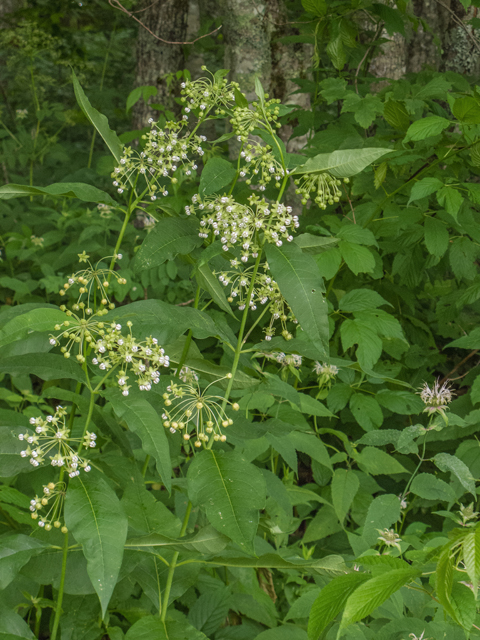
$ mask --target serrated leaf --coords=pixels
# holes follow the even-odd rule
[[[365,247],[355,243],[344,240],[341,240],[339,244],[339,249],[344,260],[350,270],[356,275],[360,273],[371,273],[375,267],[375,260],[373,255],[370,250]]]
[[[93,472],[87,476],[83,474],[69,483],[65,503],[65,523],[75,538],[82,546],[84,555],[87,561],[87,571],[93,586],[100,600],[103,616],[105,615],[111,596],[115,587],[122,562],[128,524],[127,518],[115,493],[100,475]]]
[[[404,141],[418,141],[441,134],[444,130],[452,124],[450,121],[439,116],[433,115],[418,120],[411,124],[407,131]]]
[[[326,0],[302,0],[302,5],[305,10],[306,11],[320,17],[326,14]]]
[[[201,245],[204,241],[198,236],[199,228],[195,221],[189,219],[173,218],[170,217],[159,220],[147,236],[141,246],[135,258],[135,270],[138,272],[145,269],[149,269],[156,267],[173,258],[178,254],[184,255],[189,253],[195,248]]]
[[[264,508],[266,497],[265,481],[257,468],[243,459],[237,452],[205,450],[196,455],[188,470],[187,476],[189,497],[194,505],[199,505],[205,510],[208,520],[217,530],[230,538],[249,552],[253,552],[253,539],[256,534],[259,518],[259,510]]]
[[[231,183],[236,174],[236,170],[230,162],[222,158],[214,157],[208,160],[202,172],[200,180],[199,192],[202,197],[216,193],[224,189],[227,185]]]
[[[444,186],[443,182],[436,178],[432,177],[426,177],[419,181],[414,184],[411,190],[410,197],[408,204],[412,202],[428,196],[436,192]]]
[[[85,115],[98,132],[105,142],[118,164],[123,152],[123,146],[115,132],[110,129],[107,117],[93,107],[84,92],[74,72],[72,70],[73,85],[76,98],[79,105]]]
[[[359,480],[356,474],[349,470],[337,468],[334,473],[331,486],[332,494],[332,500],[334,508],[340,523],[343,523],[348,512],[357,493],[360,486]]]
[[[7,184],[0,187],[0,200],[4,200],[18,197],[33,196],[44,196],[76,198],[85,202],[93,202],[106,204],[115,206],[116,203],[109,194],[91,185],[80,183],[68,183],[55,183],[45,187],[37,187],[25,185]]]
[[[400,473],[408,473],[404,466],[389,454],[379,449],[368,446],[362,450],[362,452],[356,455],[356,459],[360,467],[365,469],[366,472],[372,475],[390,475]]]
[[[303,254],[298,246],[291,244],[278,247],[268,243],[265,248],[267,258],[270,269],[283,295],[287,301],[300,325],[318,351],[320,357],[325,357],[328,353],[329,338],[328,319],[328,307],[324,295],[324,285],[315,261],[311,256]]]
[[[421,473],[415,477],[411,485],[410,490],[416,495],[422,498],[430,500],[441,501],[454,502],[456,498],[452,487],[442,480],[431,474],[425,473]]]
[[[410,122],[410,117],[403,103],[395,100],[388,100],[384,106],[384,112],[383,114],[385,119],[391,126],[400,131],[405,131],[408,129]]]
[[[318,640],[319,636],[344,608],[350,596],[364,583],[370,578],[370,574],[355,572],[346,575],[337,577],[323,588],[312,607],[308,624],[308,634],[309,640]]]
[[[379,148],[365,148],[363,149],[353,149],[337,150],[331,153],[317,155],[310,159],[303,165],[295,169],[294,174],[301,174],[327,171],[335,177],[340,178],[350,177],[357,174],[384,155],[390,153],[391,149]]]
[[[449,214],[456,220],[461,206],[464,200],[464,199],[460,192],[456,189],[450,186],[446,185],[440,189],[437,193],[437,200],[440,205],[444,207]]]
[[[378,530],[382,530],[388,528],[400,519],[400,510],[401,504],[398,496],[391,494],[384,494],[375,498],[369,506],[366,517],[362,536],[369,546],[373,546],[377,541],[380,534]]]
[[[449,234],[445,223],[431,216],[425,218],[424,232],[425,234],[425,244],[430,254],[439,258],[442,257],[448,248],[449,242]]]
[[[462,96],[455,100],[452,110],[453,115],[461,122],[469,125],[480,124],[480,105],[474,97],[470,96]]]
[[[361,620],[371,613],[401,587],[410,582],[419,575],[419,571],[413,568],[406,569],[396,569],[376,577],[372,578],[358,587],[348,599],[345,606],[340,627],[342,629],[355,622]]]
[[[385,180],[387,173],[388,166],[386,162],[382,162],[374,171],[374,183],[375,189],[379,189]]]
[[[379,404],[374,397],[360,393],[354,393],[350,399],[349,405],[353,415],[360,426],[366,431],[370,431],[379,428],[383,422],[383,414]]]
[[[465,489],[473,495],[474,499],[476,499],[476,495],[475,480],[467,465],[457,457],[453,455],[445,453],[438,453],[433,459],[436,466],[443,472],[450,471],[459,481]]]

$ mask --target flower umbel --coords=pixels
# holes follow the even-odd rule
[[[78,299],[76,304],[72,309],[77,310],[85,307],[85,302],[82,308],[82,296],[87,295],[86,304],[86,313],[92,313],[91,304],[91,300],[95,292],[99,290],[100,302],[105,307],[108,303],[110,309],[114,308],[114,304],[109,304],[109,300],[107,291],[110,284],[109,278],[114,277],[119,284],[123,285],[127,283],[126,279],[120,276],[118,272],[107,268],[101,268],[102,261],[113,258],[120,259],[121,255],[109,256],[101,259],[93,267],[88,256],[84,253],[79,255],[79,262],[86,262],[88,267],[73,274],[67,280],[60,291],[60,295],[66,295],[67,290],[76,285],[80,285]]]
[[[62,533],[67,533],[68,530],[66,526],[62,524],[61,518],[62,514],[66,487],[65,483],[61,482],[55,483],[51,482],[43,486],[43,495],[40,497],[36,496],[30,503],[31,518],[37,520],[39,526],[47,531],[52,530],[52,525],[56,528],[60,528]],[[40,513],[45,509],[46,513]]]
[[[233,420],[227,417],[222,408],[221,404],[224,399],[220,396],[207,394],[208,389],[213,383],[209,384],[202,392],[198,383],[178,385],[172,381],[163,397],[165,405],[165,409],[162,417],[164,421],[163,425],[173,433],[179,430],[183,432],[183,439],[187,441],[192,437],[192,432],[195,432],[196,438],[194,444],[197,448],[208,441],[212,433],[215,441],[225,442],[227,438],[222,432],[222,428],[225,429],[233,424]],[[228,402],[234,411],[239,409],[239,404]],[[224,378],[220,379],[232,378],[230,373]]]
[[[34,434],[27,432],[18,435],[18,439],[27,442],[27,448],[19,453],[23,457],[30,457],[30,463],[35,467],[42,465],[48,456],[51,466],[64,467],[71,478],[80,475],[80,468],[89,473],[91,468],[88,460],[80,456],[71,445],[82,443],[84,448],[94,448],[96,444],[96,435],[87,431],[83,438],[70,438],[70,430],[66,425],[65,417],[67,412],[63,407],[57,406],[55,414],[47,416],[45,420],[41,417],[30,418],[30,424],[36,428]]]

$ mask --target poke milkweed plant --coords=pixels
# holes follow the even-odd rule
[[[309,146],[305,156],[288,153],[276,131],[291,109],[266,95],[259,81],[251,104],[223,70],[182,84],[182,117],[177,121],[151,120],[137,147],[123,145],[102,114],[92,107],[74,74],[73,83],[79,106],[113,154],[112,196],[90,184],[62,182],[43,187],[8,184],[0,188],[2,200],[27,196],[95,203],[98,212],[120,220],[112,252],[86,240],[73,273],[60,269],[59,306],[36,301],[3,312],[0,345],[6,350],[0,368],[18,386],[28,374],[42,381],[41,399],[4,414],[2,432],[0,586],[10,589],[12,605],[1,622],[10,636],[66,638],[160,639],[383,638],[464,637],[478,637],[477,594],[480,571],[480,535],[476,520],[475,461],[468,457],[478,444],[472,440],[454,456],[440,450],[442,441],[460,427],[473,434],[478,420],[458,401],[448,381],[423,381],[421,392],[395,362],[410,348],[399,318],[381,308],[415,304],[393,277],[414,278],[420,238],[431,254],[425,269],[439,266],[448,225],[454,226],[452,269],[460,275],[468,269],[459,257],[473,252],[456,206],[469,193],[473,203],[468,215],[475,219],[477,188],[462,172],[458,156],[476,152],[476,129],[466,120],[476,96],[449,94],[456,123],[450,139],[437,139],[452,124],[445,116],[433,115],[408,122],[422,100],[387,96],[385,118],[392,128],[368,143],[321,153]],[[128,301],[129,279],[177,258],[194,284],[191,306],[176,306],[158,298]],[[125,240],[139,211],[157,222],[135,249]],[[425,161],[411,145],[436,134],[437,156],[405,176],[405,164]],[[232,138],[239,153],[233,162],[206,152]],[[431,533],[421,516],[433,505],[444,529]],[[348,91],[341,82],[324,88],[326,102],[343,99]],[[300,484],[297,454],[311,466],[309,482]],[[203,131],[222,124],[230,131],[210,142]],[[427,198],[434,193],[444,210],[436,218]],[[451,345],[476,348],[474,332]],[[446,184],[426,171],[456,171]],[[409,312],[410,332],[429,329]],[[367,190],[375,196],[352,207],[352,199]],[[386,270],[388,283],[379,293],[373,284]],[[404,189],[411,192],[394,206],[390,200]],[[389,263],[389,257],[399,246],[406,250]],[[423,366],[423,351],[409,355]],[[383,238],[384,267],[376,238]],[[273,606],[280,588],[284,590],[277,609]],[[428,292],[443,285],[432,278]],[[383,350],[394,360],[379,360]],[[390,425],[380,430],[386,412]]]

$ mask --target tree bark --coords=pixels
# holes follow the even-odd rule
[[[185,63],[183,45],[166,44],[154,38],[146,29],[139,27],[139,32],[136,51],[137,61],[135,86],[142,86],[150,85],[157,87],[158,93],[148,102],[159,103],[170,111],[179,112],[179,108],[175,101],[175,97],[179,95],[178,82],[168,82],[168,75],[184,69]],[[167,41],[182,42],[186,41],[188,11],[189,4],[188,0],[159,0],[152,4],[152,0],[143,0],[141,7],[146,10],[136,15],[144,25],[157,36]],[[144,127],[149,117],[155,116],[155,112],[143,100],[139,100],[134,109],[134,127],[138,129]]]

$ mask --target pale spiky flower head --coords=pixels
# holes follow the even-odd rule
[[[114,258],[121,259],[121,255],[109,256],[102,258],[93,266],[89,259],[89,256],[84,252],[79,255],[79,263],[87,263],[88,267],[80,270],[71,275],[64,284],[59,293],[62,296],[66,295],[67,291],[74,286],[79,286],[79,293],[77,301],[73,308],[78,311],[80,309],[86,308],[88,313],[92,313],[91,304],[97,291],[100,299],[100,303],[105,309],[107,304],[111,310],[115,306],[109,301],[108,290],[110,283],[109,281],[113,276],[120,285],[124,285],[128,282],[117,271],[101,267],[102,261]],[[81,300],[85,297],[85,301]]]
[[[140,391],[150,391],[153,384],[158,384],[160,377],[159,369],[170,365],[169,357],[158,343],[157,339],[150,336],[143,341],[139,341],[131,334],[132,323],[128,320],[127,325],[129,332],[126,336],[122,332],[122,325],[115,323],[110,324],[106,329],[100,332],[100,336],[92,346],[95,354],[91,362],[103,371],[107,371],[115,367],[121,367],[117,374],[118,384],[124,396],[128,396],[130,387],[127,382],[129,378],[128,373],[135,375]]]
[[[172,381],[163,395],[165,409],[162,416],[164,427],[169,429],[171,433],[182,432],[184,440],[189,441],[193,434],[197,437],[193,444],[198,448],[207,443],[212,435],[215,441],[225,442],[227,438],[221,431],[233,424],[233,420],[227,417],[222,407],[224,398],[220,396],[208,394],[208,389],[215,383],[211,383],[202,391],[198,383],[178,385]],[[233,410],[239,410],[239,404],[228,402]],[[220,380],[232,378],[232,373],[228,375]]]
[[[474,511],[474,503],[472,502],[469,506],[460,505],[460,509],[458,512],[462,520],[462,524],[465,525],[471,520],[475,520],[478,517],[479,513]]]
[[[338,367],[334,365],[330,365],[326,363],[321,363],[315,360],[313,370],[317,376],[323,376],[325,379],[325,381],[329,380],[333,378],[337,375],[339,371]]]
[[[452,401],[454,394],[451,389],[450,384],[448,380],[441,385],[438,378],[431,389],[426,381],[419,392],[418,392],[425,405],[424,412],[431,413],[439,412],[443,414],[448,407],[446,406]]]
[[[52,530],[52,524],[54,528],[61,529],[62,533],[67,533],[68,529],[62,522],[62,516],[66,487],[65,483],[61,482],[51,482],[43,486],[43,495],[40,497],[36,495],[30,502],[31,518],[37,521],[39,527],[47,531]]]
[[[377,530],[381,535],[376,539],[382,542],[389,547],[394,547],[401,551],[400,543],[402,539],[398,535],[393,529],[388,529],[386,528],[382,530],[378,529]]]
[[[173,374],[182,380],[182,382],[190,384],[198,382],[199,378],[196,372],[192,369],[187,366],[183,366],[179,372],[176,368],[173,372]]]
[[[35,429],[34,433],[27,432],[18,435],[18,439],[27,443],[26,449],[20,452],[21,457],[28,458],[33,467],[37,467],[43,464],[49,458],[51,466],[64,468],[72,479],[79,475],[81,469],[88,473],[91,469],[89,461],[81,456],[78,451],[73,448],[72,444],[80,445],[80,447],[91,448],[96,447],[96,435],[87,431],[82,438],[70,438],[70,430],[66,424],[66,416],[67,412],[62,406],[57,406],[55,414],[43,419],[42,417],[30,418],[30,423]]]

